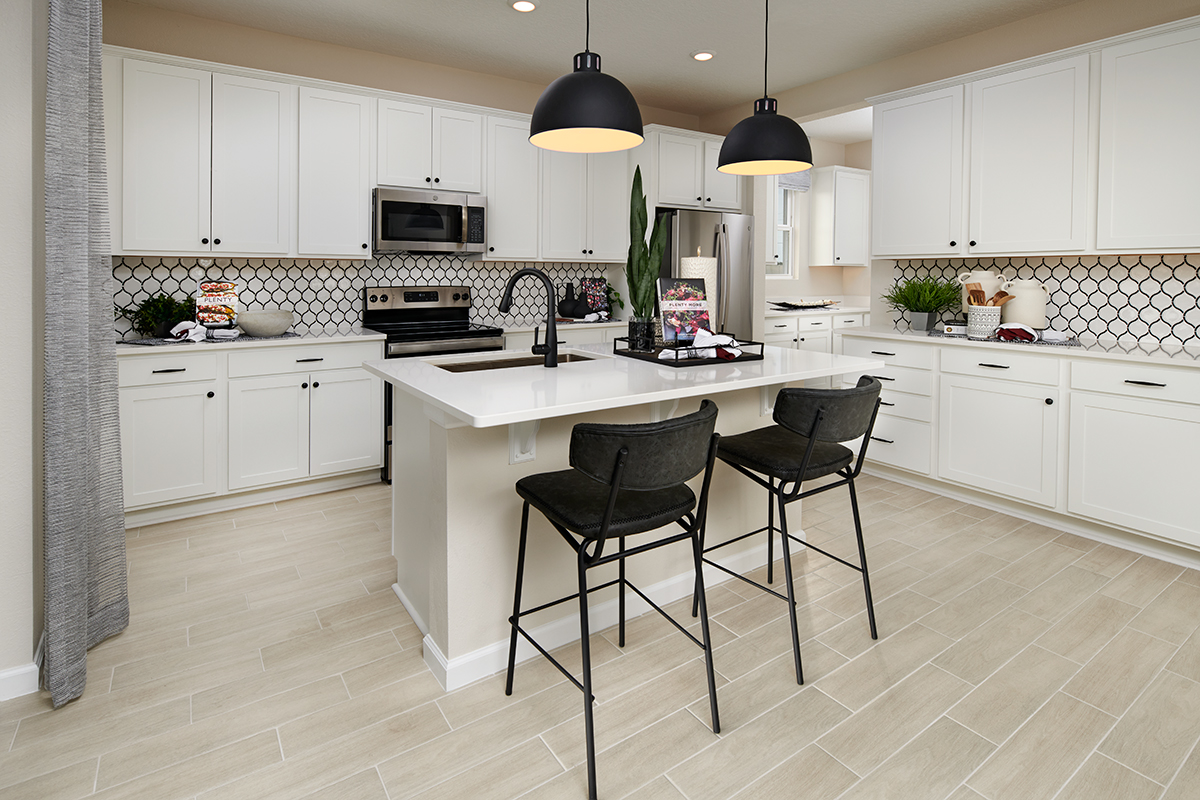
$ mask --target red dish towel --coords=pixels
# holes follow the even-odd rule
[[[1036,340],[1036,335],[1020,328],[1003,328],[997,329],[997,335],[999,339],[1006,341],[1018,341],[1031,342]]]

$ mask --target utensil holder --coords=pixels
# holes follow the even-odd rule
[[[1002,307],[996,306],[989,306],[969,305],[967,316],[967,338],[972,339],[986,339],[991,338],[1000,324]]]

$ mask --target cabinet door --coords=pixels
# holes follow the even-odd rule
[[[1068,512],[1179,541],[1190,547],[1200,546],[1200,495],[1196,490],[1195,454],[1200,451],[1200,406],[1071,392],[1067,506]]]
[[[741,211],[741,180],[739,176],[719,172],[717,168],[722,141],[704,141],[704,206],[709,208]]]
[[[296,87],[280,83],[214,73],[212,84],[212,251],[287,255],[290,249],[296,130]]]
[[[314,476],[380,466],[382,462],[382,380],[360,368],[355,369],[317,372],[311,374],[309,435],[310,451],[310,474]]]
[[[215,396],[217,385],[215,381],[125,388],[119,390],[124,502],[127,508],[175,501],[215,494],[218,489],[218,400]]]
[[[542,258],[563,261],[587,261],[587,214],[588,208],[587,187],[588,160],[586,154],[547,151],[543,157],[542,194]]]
[[[626,151],[596,154],[588,156],[588,260],[624,262],[627,258],[630,239],[629,212],[631,179]]]
[[[875,106],[872,151],[873,194],[872,198],[873,252],[879,256],[906,255],[951,255],[963,252],[963,87],[957,86]]]
[[[703,179],[702,168],[704,163],[703,140],[658,133],[657,178],[658,205],[697,208],[703,206]]]
[[[938,476],[970,487],[1046,506],[1054,506],[1056,497],[1058,421],[1058,389],[1004,381],[945,375],[941,377]]]
[[[834,175],[833,220],[833,263],[837,266],[869,266],[868,240],[868,228],[870,193],[869,188],[869,177],[866,173],[837,170]]]
[[[970,84],[972,97],[969,252],[973,253],[1039,252],[1084,250],[1086,243],[1089,55],[1081,56],[1014,72]]]
[[[1200,181],[1200,150],[1196,146],[1196,133],[1200,128],[1200,29],[1188,29],[1106,48],[1101,51],[1100,118],[1097,248],[1137,252],[1165,248],[1194,248],[1200,245],[1200,195],[1195,190]]]
[[[432,157],[433,141],[433,110],[430,106],[396,101],[378,100],[377,182],[381,185],[426,188],[432,185],[433,169]]]
[[[801,328],[798,333],[796,345],[797,349],[823,353],[831,353],[831,341],[832,333],[828,330],[805,330]]]
[[[299,255],[304,256],[330,256],[370,258],[370,223],[369,125],[371,99],[362,96],[301,87],[300,98],[299,178]]]
[[[238,489],[304,478],[309,475],[309,377],[305,375],[278,375],[266,377],[232,379],[228,381],[229,400],[228,479],[230,489]]]
[[[538,258],[539,236],[539,168],[541,151],[529,143],[529,122],[489,116],[487,123],[487,205],[487,238],[489,258],[517,260],[534,260]]]
[[[122,246],[125,251],[196,252],[209,250],[211,194],[211,108],[212,76],[209,72],[125,59],[123,67],[123,165]]]
[[[483,122],[482,115],[465,112],[433,109],[434,133],[432,152],[434,187],[446,190],[479,193],[482,188]]]

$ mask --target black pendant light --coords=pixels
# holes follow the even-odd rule
[[[765,0],[766,12],[764,21],[767,29],[764,36],[764,96],[754,102],[754,115],[744,119],[731,130],[723,142],[718,159],[718,172],[739,175],[774,175],[798,172],[812,168],[811,146],[802,128],[793,119],[777,114],[777,100],[767,96],[767,52],[769,1]]]
[[[536,147],[563,152],[590,153],[612,152],[636,147],[644,141],[642,120],[637,103],[627,88],[617,79],[600,71],[600,55],[590,52],[590,0],[587,5],[587,26],[584,52],[574,55],[574,72],[560,77],[550,84],[539,98],[532,116],[529,139]]]

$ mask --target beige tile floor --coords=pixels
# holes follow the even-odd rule
[[[718,737],[707,728],[707,700],[699,652],[654,615],[633,620],[623,652],[609,630],[593,637],[601,797],[658,800],[783,797],[986,800],[1182,800],[1200,796],[1200,573],[876,478],[863,479],[862,493],[881,637],[869,640],[857,574],[812,554],[795,556],[807,686],[794,684],[784,605],[733,581],[710,590],[723,729]],[[577,692],[540,658],[519,668],[515,696],[505,698],[501,675],[445,694],[422,663],[420,634],[390,591],[395,565],[389,553],[387,488],[373,486],[129,531],[132,624],[126,632],[92,650],[85,697],[56,712],[37,694],[0,704],[0,798],[269,799],[582,798],[584,791],[581,701]],[[808,503],[802,521],[811,540],[839,553],[854,552],[844,492]]]

